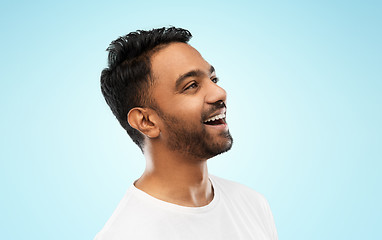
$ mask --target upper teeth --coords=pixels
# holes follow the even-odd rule
[[[223,113],[218,115],[217,115],[210,118],[205,121],[206,122],[214,121],[217,120],[225,118],[225,114]]]

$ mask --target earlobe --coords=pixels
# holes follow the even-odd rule
[[[136,129],[142,133],[143,134],[150,138],[154,138],[158,137],[160,133],[160,129],[156,123],[156,119],[153,113],[147,109],[145,108],[144,108],[137,107],[130,110],[127,116],[127,119],[130,126]]]

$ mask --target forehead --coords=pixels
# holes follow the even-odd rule
[[[151,60],[151,70],[154,78],[157,84],[162,85],[170,85],[175,84],[176,79],[183,74],[193,70],[200,70],[204,71],[209,72],[210,66],[202,57],[200,53],[190,45],[183,43],[172,43],[152,55]]]

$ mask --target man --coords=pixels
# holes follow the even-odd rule
[[[106,101],[115,115],[132,139],[141,148],[146,160],[146,169],[140,178],[134,182],[101,232],[96,236],[96,240],[129,239],[220,239],[278,239],[272,215],[268,204],[263,196],[242,185],[210,175],[207,169],[207,160],[230,149],[233,141],[226,122],[226,91],[219,86],[214,67],[204,60],[197,50],[187,44],[192,35],[186,30],[173,27],[133,32],[112,42],[109,48],[109,66],[101,73],[101,88]]]

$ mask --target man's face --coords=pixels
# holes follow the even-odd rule
[[[155,82],[153,89],[153,98],[156,104],[155,109],[161,119],[160,127],[161,131],[161,136],[166,143],[168,148],[175,151],[179,151],[192,157],[207,159],[230,149],[233,141],[225,121],[225,113],[226,91],[216,84],[217,80],[214,68],[202,58],[198,51],[187,44],[181,43],[172,43],[154,54],[151,59],[153,77]]]

